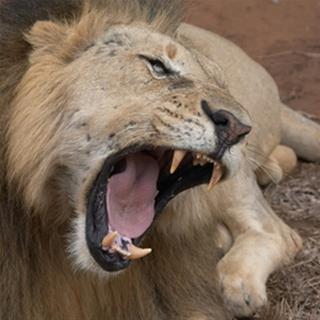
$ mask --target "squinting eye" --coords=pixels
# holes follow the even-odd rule
[[[159,76],[165,76],[170,75],[171,72],[170,71],[160,60],[150,60],[149,62],[154,72]]]
[[[140,55],[140,58],[144,59],[149,65],[151,70],[155,76],[155,77],[160,78],[164,78],[174,74],[174,71],[169,69],[165,65],[161,60],[152,58],[144,55]]]

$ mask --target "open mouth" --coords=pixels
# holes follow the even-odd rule
[[[104,164],[89,194],[88,199],[86,221],[86,240],[91,254],[97,263],[106,271],[118,271],[128,267],[131,261],[142,258],[150,253],[152,249],[144,249],[137,247],[144,236],[148,231],[157,217],[171,200],[180,193],[195,186],[208,183],[209,190],[222,179],[225,171],[220,162],[206,155],[187,151],[159,148],[155,149],[149,148],[137,148],[131,147],[107,159]]]

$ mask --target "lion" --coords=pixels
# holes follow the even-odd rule
[[[219,36],[182,22],[182,4],[176,0],[3,0],[0,6],[0,45],[1,166],[0,247],[1,319],[29,320],[52,319],[183,320],[230,319],[235,315],[249,315],[267,302],[265,282],[273,271],[292,260],[302,244],[300,236],[276,216],[263,196],[258,183],[265,184],[271,179],[277,181],[295,166],[296,155],[311,161],[320,160],[320,129],[318,125],[293,112],[280,101],[276,85],[268,73],[236,46]]]

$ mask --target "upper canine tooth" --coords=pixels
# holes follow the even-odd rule
[[[102,241],[102,249],[106,250],[110,248],[111,247],[112,247],[114,241],[117,237],[118,236],[118,232],[114,231],[116,232],[112,232],[107,234]]]
[[[178,150],[174,151],[171,167],[170,169],[170,173],[173,174],[177,169],[180,164],[185,157],[187,153],[186,151],[181,150]]]
[[[131,260],[136,260],[144,257],[148,255],[152,252],[152,249],[148,248],[144,249],[137,247],[132,244],[130,244],[128,248],[129,253],[130,251],[130,256],[128,258]]]
[[[208,186],[208,191],[212,190],[212,189],[221,179],[223,172],[223,170],[221,164],[215,161],[212,163],[214,163],[213,170],[212,174],[211,179]]]

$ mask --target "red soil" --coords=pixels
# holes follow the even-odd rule
[[[320,117],[320,0],[199,0],[195,1],[187,0],[190,4],[188,6],[187,21],[191,23],[213,31],[231,40],[240,46],[252,57],[260,63],[272,74],[279,86],[282,100],[295,109],[304,111]]]

